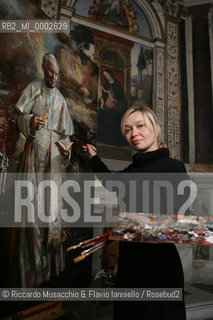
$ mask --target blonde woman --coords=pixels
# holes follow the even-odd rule
[[[178,253],[174,244],[167,243],[162,244],[140,243],[120,242],[119,253],[118,269],[116,281],[116,287],[121,288],[184,288],[184,279],[181,261]],[[151,109],[141,106],[134,106],[126,111],[121,122],[121,130],[126,139],[129,144],[137,153],[133,155],[132,162],[123,172],[136,173],[185,173],[186,170],[182,162],[169,157],[169,150],[162,145],[158,140],[160,132],[160,126],[157,117]],[[136,301],[126,302],[114,302],[114,320],[144,319],[145,320],[186,320],[184,300],[181,301],[146,301],[140,302]],[[89,164],[94,172],[110,172],[98,156],[95,147],[91,145],[87,145],[83,148],[89,159]]]

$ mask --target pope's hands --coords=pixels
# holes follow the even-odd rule
[[[87,144],[83,146],[83,151],[84,149],[85,154],[87,157],[89,159],[96,155],[97,155],[97,151],[96,147],[90,144]]]
[[[34,135],[36,130],[40,130],[41,128],[44,124],[44,120],[40,115],[36,114],[35,114],[31,117],[30,122],[30,131],[32,135]]]

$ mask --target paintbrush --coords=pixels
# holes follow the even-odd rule
[[[79,243],[79,244],[68,247],[66,250],[68,252],[75,249],[80,248],[84,248],[90,244],[92,245],[93,244],[97,242],[99,242],[103,240],[108,240],[111,233],[108,233],[101,235],[94,238],[89,239]]]
[[[107,241],[102,241],[98,243],[97,243],[90,248],[86,249],[81,252],[81,256],[82,255],[86,254],[92,251],[100,246],[107,243],[105,242]]]
[[[76,135],[76,133],[75,133],[71,135],[70,138],[71,142],[77,142],[81,145],[85,145],[86,143],[80,140]]]
[[[85,250],[77,257],[73,259],[73,262],[76,263],[81,261],[87,257],[91,254],[97,251],[103,247],[104,247],[107,242],[108,241],[102,241],[102,242],[97,244],[93,247],[89,249]]]

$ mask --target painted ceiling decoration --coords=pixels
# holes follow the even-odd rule
[[[110,0],[100,0],[98,1],[96,0],[92,6],[90,7],[89,12],[90,17],[98,21],[100,21],[109,25],[116,26],[126,29],[131,32],[138,32],[137,16],[136,12],[133,10],[129,0],[123,0],[125,1],[117,0],[116,1]]]

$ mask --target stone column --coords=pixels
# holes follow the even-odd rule
[[[166,73],[166,105],[167,109],[165,113],[167,120],[167,143],[170,150],[171,156],[177,159],[181,159],[181,103],[180,62],[180,54],[179,31],[179,21],[180,13],[182,9],[183,5],[183,1],[166,0],[164,6],[166,17],[166,38],[167,42],[166,53],[166,67],[165,65]]]

